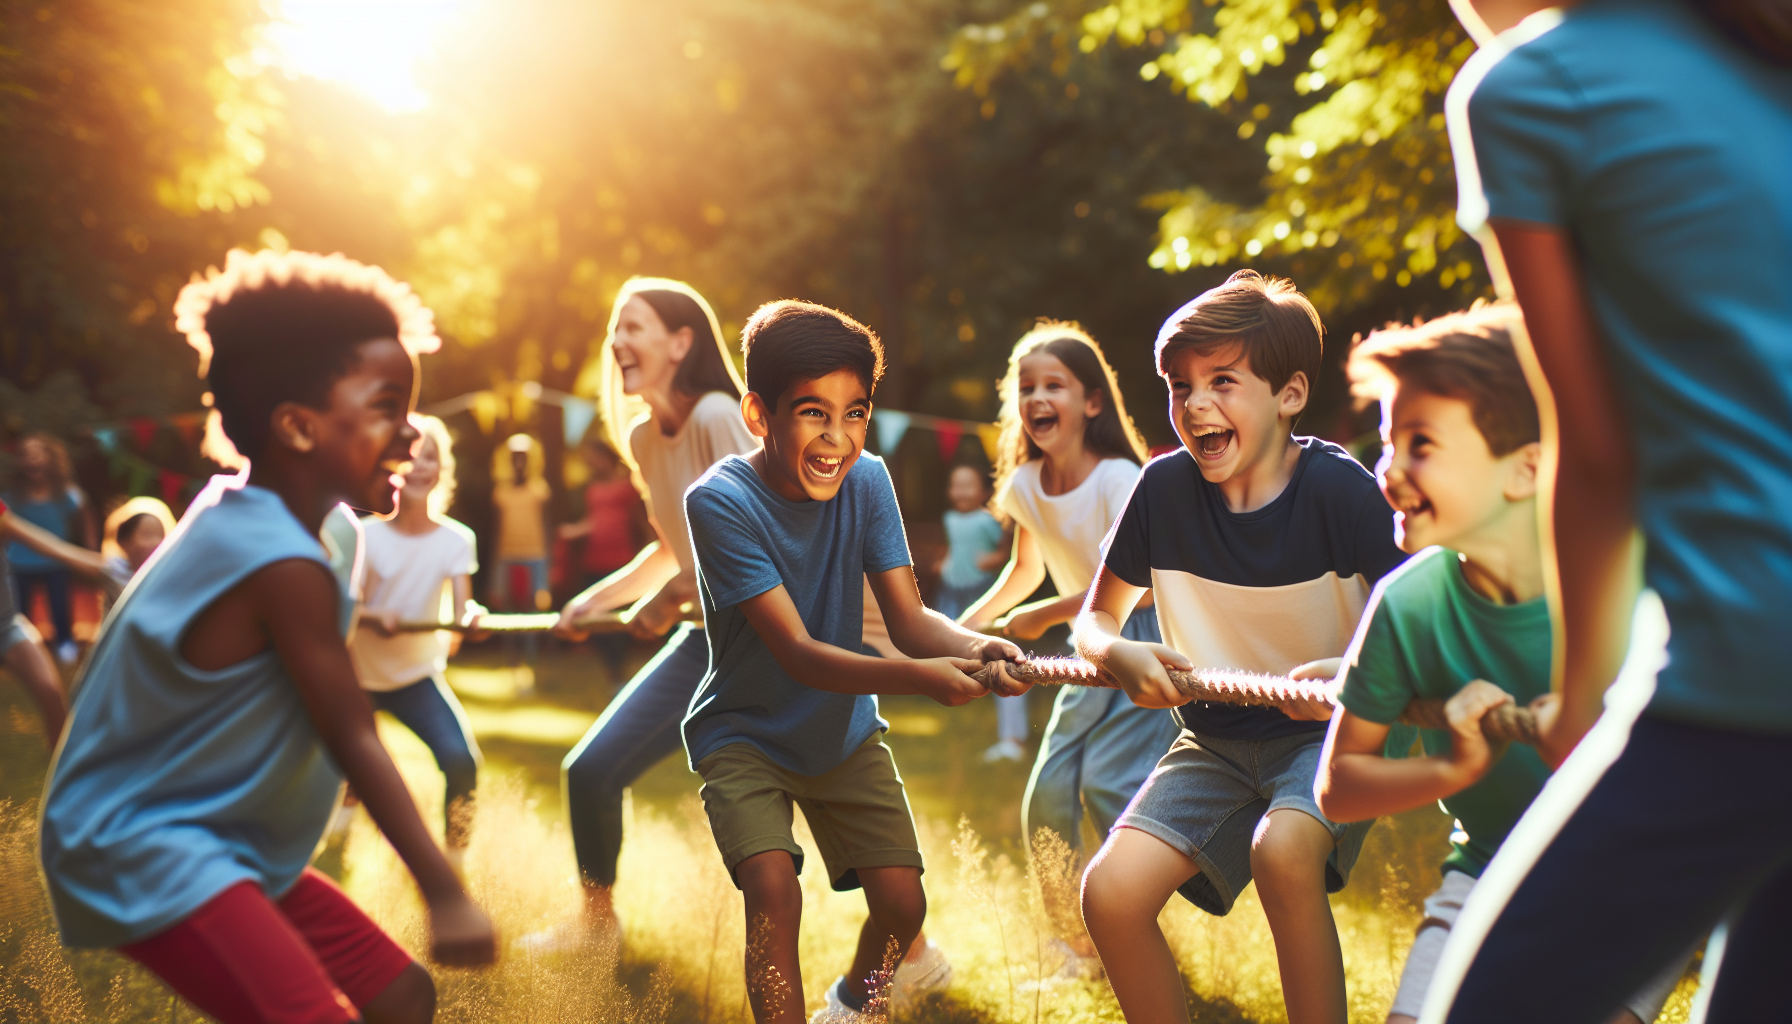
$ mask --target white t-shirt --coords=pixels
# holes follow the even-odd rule
[[[1076,488],[1057,496],[1046,495],[1040,481],[1042,458],[1023,463],[1017,468],[998,497],[998,505],[1037,539],[1047,570],[1060,596],[1082,593],[1090,586],[1101,560],[1101,543],[1126,505],[1141,468],[1128,459],[1113,457],[1102,460]]]
[[[437,528],[417,536],[400,532],[390,522],[372,518],[363,520],[364,579],[361,606],[366,611],[396,610],[401,621],[440,621],[452,578],[476,571],[475,534],[462,523],[440,516]],[[390,692],[445,671],[450,634],[443,632],[407,633],[387,638],[371,627],[357,630],[349,647],[364,690]]]
[[[701,396],[678,433],[670,437],[663,435],[649,415],[638,419],[632,427],[628,443],[649,491],[645,497],[649,512],[662,528],[681,569],[689,572],[694,566],[683,500],[686,490],[716,462],[727,455],[747,455],[760,447],[760,442],[748,430],[741,414],[739,400],[717,390]]]

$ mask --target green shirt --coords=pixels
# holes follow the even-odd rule
[[[1513,605],[1497,605],[1469,588],[1456,552],[1434,547],[1415,556],[1377,586],[1348,655],[1340,703],[1354,715],[1377,724],[1393,724],[1413,697],[1449,698],[1474,679],[1482,679],[1501,687],[1523,705],[1549,690],[1552,632],[1544,598]],[[1442,868],[1478,876],[1551,774],[1533,747],[1513,743],[1479,782],[1441,801],[1461,825]],[[1389,736],[1388,756],[1404,756],[1416,731],[1426,755],[1447,755],[1452,741],[1448,731],[1397,726]]]

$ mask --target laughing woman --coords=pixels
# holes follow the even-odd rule
[[[759,446],[741,418],[741,379],[723,347],[719,324],[709,304],[689,285],[668,279],[636,278],[626,283],[616,299],[602,356],[602,402],[613,445],[630,464],[647,505],[655,538],[626,566],[597,582],[566,604],[556,632],[572,640],[583,637],[575,623],[580,616],[635,605],[630,631],[643,639],[667,637],[661,649],[623,688],[562,763],[565,797],[585,898],[584,919],[573,926],[526,937],[523,942],[545,951],[617,935],[619,929],[611,898],[623,833],[623,791],[642,773],[681,747],[680,722],[709,662],[704,631],[681,619],[681,608],[698,597],[682,498],[685,490],[715,462],[730,454],[748,454]]]

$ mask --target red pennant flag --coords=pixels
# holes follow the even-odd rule
[[[950,465],[955,459],[959,445],[964,433],[962,425],[953,421],[943,421],[936,424],[935,431],[942,462]]]
[[[157,431],[158,424],[155,419],[144,417],[129,419],[129,426],[136,440],[137,447],[140,452],[147,451]]]
[[[181,493],[188,477],[164,469],[159,471],[159,485],[163,501],[172,509],[177,509],[181,507]]]

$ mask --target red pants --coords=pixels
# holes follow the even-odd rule
[[[278,902],[268,899],[257,884],[245,880],[225,890],[172,928],[119,950],[153,971],[184,998],[223,1024],[342,1024],[361,1020],[359,1012],[412,964],[412,957],[376,926],[333,882],[311,868]]]

